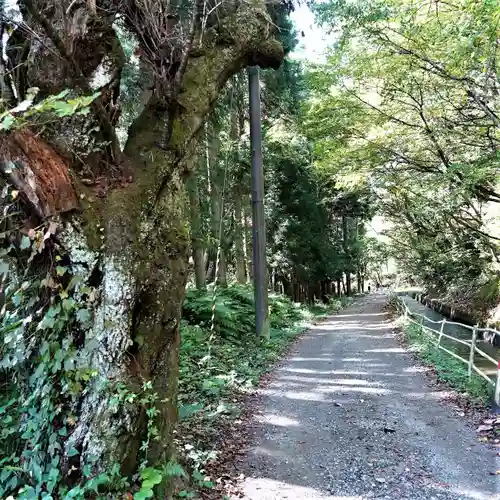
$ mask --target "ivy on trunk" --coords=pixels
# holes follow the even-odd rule
[[[81,466],[92,456],[99,469],[118,462],[126,474],[135,470],[140,445],[146,434],[145,410],[124,402],[118,410],[111,403],[117,383],[139,392],[145,381],[150,381],[158,397],[158,439],[151,443],[148,458],[152,461],[171,455],[171,438],[176,415],[180,309],[186,286],[189,237],[186,226],[182,186],[187,175],[185,158],[192,142],[228,79],[250,62],[277,68],[284,53],[280,44],[273,39],[273,24],[264,2],[229,2],[214,7],[206,17],[203,2],[183,2],[174,13],[169,2],[105,1],[73,3],[67,8],[53,0],[23,0],[19,2],[26,27],[20,24],[13,34],[27,47],[22,60],[24,78],[11,82],[23,97],[29,87],[38,87],[42,98],[71,88],[71,97],[99,92],[88,115],[70,116],[41,129],[7,134],[1,150],[3,164],[15,157],[20,178],[32,180],[19,185],[34,218],[57,217],[63,228],[57,236],[71,262],[72,272],[82,277],[81,287],[92,281],[99,291],[90,326],[84,330],[86,346],[91,339],[96,348],[88,354],[89,364],[98,375],[90,380],[75,407],[78,416],[66,442],[66,458],[76,448]],[[113,23],[122,23],[127,33],[137,41],[137,53],[152,85],[142,91],[143,108],[128,130],[126,145],[121,151],[116,131],[120,110],[120,79],[125,59]],[[7,43],[7,52],[12,66],[20,53]],[[14,133],[30,138],[21,149]]]

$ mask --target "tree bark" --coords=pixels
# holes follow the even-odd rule
[[[154,83],[141,113],[133,123],[123,152],[109,147],[87,158],[97,181],[90,188],[80,182],[83,167],[76,159],[74,151],[83,140],[94,138],[83,127],[81,115],[65,123],[56,135],[44,129],[45,139],[33,134],[33,147],[39,153],[20,157],[18,170],[37,183],[22,191],[36,217],[57,216],[63,223],[57,239],[70,260],[72,272],[82,278],[76,292],[84,295],[83,288],[92,283],[96,290],[91,326],[81,328],[85,339],[81,354],[97,375],[90,379],[74,409],[76,420],[66,441],[65,455],[74,447],[80,452],[70,463],[87,464],[89,457],[97,458],[95,469],[103,470],[115,463],[121,463],[123,474],[135,471],[141,442],[146,432],[145,408],[124,402],[117,408],[112,404],[119,382],[133,392],[140,392],[145,381],[151,382],[158,398],[155,404],[159,413],[155,419],[160,439],[152,442],[147,459],[152,463],[172,455],[172,434],[177,418],[177,391],[180,311],[185,292],[190,239],[185,218],[184,201],[185,158],[191,141],[198,132],[227,79],[250,62],[277,65],[283,54],[271,37],[271,23],[262,2],[242,3],[221,13],[216,36],[203,38],[203,44],[191,52],[193,38],[201,39],[199,31],[187,44],[180,62],[179,87],[174,93],[155,72]],[[37,34],[42,28],[51,41],[39,44],[39,36],[33,36],[27,75],[29,86],[36,86],[47,95],[68,87],[85,94],[92,80],[102,69],[110,48],[118,43],[112,26],[113,16],[104,17],[96,24],[91,16],[85,16],[79,35],[60,48],[55,35],[65,36],[60,18],[44,24],[28,9],[25,20]],[[119,90],[119,71],[113,73],[92,110],[92,127],[99,123],[99,139],[109,145],[113,126],[108,89]],[[65,198],[78,205],[69,212],[50,200],[50,182],[57,180],[75,190]],[[7,141],[2,141],[1,162],[16,154]],[[31,176],[37,169],[36,159],[43,157],[45,169],[39,177]],[[56,17],[61,12],[59,3],[54,3],[52,11]],[[116,10],[123,4],[110,2]]]
[[[196,170],[193,170],[186,183],[189,198],[190,212],[191,242],[192,254],[194,265],[196,289],[200,289],[204,288],[206,284],[205,277],[205,265],[204,250],[202,242],[200,204],[198,181]],[[194,163],[196,169],[197,158],[189,160]]]
[[[241,187],[238,185],[241,179],[235,179],[236,184],[233,188],[234,214],[234,246],[235,258],[236,278],[238,283],[243,284],[246,282],[245,269],[245,254],[243,246],[244,242],[243,231],[243,223],[242,200]],[[239,141],[243,131],[240,125],[241,119],[239,106],[234,106],[231,116],[231,131],[230,136],[233,144],[234,158],[234,165],[236,168],[240,166]],[[241,90],[236,84],[234,91],[238,92]],[[241,97],[237,95],[236,99],[238,103]]]
[[[346,261],[345,280],[345,291],[346,295],[351,296],[351,281],[350,264],[347,260],[349,256],[349,244],[348,223],[347,216],[343,215],[342,218],[342,226],[343,242],[344,256]]]
[[[245,202],[243,206],[243,247],[246,271],[247,281],[251,281],[253,278],[252,246],[251,231],[251,207],[247,196]]]
[[[242,205],[241,202],[241,197],[240,193],[236,191],[234,194],[234,208],[235,214],[234,218],[235,222],[234,235],[235,262],[236,266],[236,278],[238,283],[242,284],[246,283],[245,256],[244,245]]]

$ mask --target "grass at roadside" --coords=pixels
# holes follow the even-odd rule
[[[406,339],[414,349],[420,359],[427,365],[433,368],[439,381],[444,383],[453,389],[459,392],[468,394],[473,401],[487,406],[491,398],[491,390],[487,382],[477,375],[468,376],[467,365],[454,358],[444,351],[437,349],[434,336],[424,330],[421,326],[410,323],[403,326],[403,332]]]
[[[332,300],[328,305],[317,304],[312,307],[298,305],[281,295],[270,295],[270,337],[268,341],[256,337],[254,332],[253,293],[250,287],[236,285],[220,290],[216,303],[215,334],[210,334],[210,325],[212,297],[210,293],[189,292],[184,309],[184,322],[181,329],[179,392],[179,409],[180,423],[177,433],[177,442],[180,462],[190,474],[192,488],[213,487],[213,478],[206,480],[205,465],[225,451],[216,448],[218,433],[223,424],[238,418],[241,411],[241,396],[252,392],[256,387],[262,375],[267,372],[286,350],[293,340],[316,320],[327,314],[333,313],[343,308],[351,299]],[[184,489],[183,496],[193,493]]]

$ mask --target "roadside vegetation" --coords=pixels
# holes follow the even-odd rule
[[[333,298],[326,304],[305,305],[293,302],[284,295],[274,294],[269,296],[271,329],[269,341],[254,335],[253,291],[251,286],[235,284],[219,291],[216,302],[214,329],[211,331],[211,322],[213,294],[211,290],[203,292],[191,290],[184,305],[185,319],[181,327],[180,371],[179,376],[179,410],[180,424],[177,434],[179,458],[191,489],[184,490],[191,493],[196,490],[216,487],[212,480],[199,480],[206,477],[206,465],[220,457],[226,450],[218,448],[220,427],[241,416],[243,396],[250,394],[255,390],[262,375],[269,371],[294,340],[314,322],[327,314],[335,313],[353,301],[347,297]]]
[[[308,2],[322,28],[337,34],[324,63],[314,65],[289,57],[304,32],[289,19],[296,3],[289,1],[101,0],[73,2],[57,0],[0,1],[0,355],[0,499],[163,499],[171,488],[181,497],[193,497],[193,489],[215,487],[203,469],[219,450],[213,444],[220,424],[238,417],[238,394],[253,391],[260,377],[315,318],[343,307],[348,297],[388,280],[388,260],[395,259],[408,282],[462,303],[492,320],[500,298],[499,166],[498,2],[490,0],[423,1],[425,8],[411,0],[365,0]],[[252,243],[253,225],[248,79],[243,67],[260,65],[267,282],[258,291],[270,293],[270,337],[256,339],[252,288],[255,274]],[[370,230],[376,214],[387,222],[385,240]],[[451,368],[442,373],[461,388],[461,377]]]
[[[402,321],[401,326],[405,341],[409,344],[412,350],[424,364],[432,368],[436,375],[438,381],[443,383],[452,389],[471,398],[472,402],[485,407],[490,405],[492,393],[491,388],[484,379],[474,373],[469,377],[466,363],[461,362],[442,350],[437,349],[434,336],[419,325],[412,323],[403,323]],[[446,345],[447,349],[454,351],[453,346]]]

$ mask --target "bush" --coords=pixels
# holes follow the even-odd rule
[[[225,338],[241,338],[255,333],[255,315],[253,290],[251,285],[244,285],[234,284],[227,287],[218,288],[216,292],[215,307],[215,319],[214,323],[217,334]],[[190,325],[205,328],[210,328],[212,315],[213,293],[213,287],[206,290],[188,290],[183,307],[183,319]],[[270,328],[281,328],[289,326],[303,317],[305,309],[294,303],[284,295],[270,294],[269,298]]]

